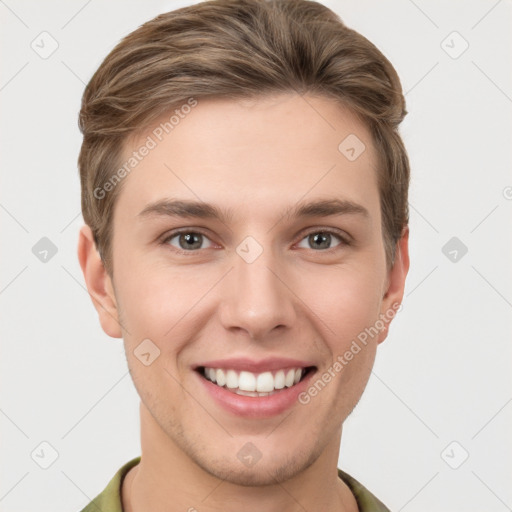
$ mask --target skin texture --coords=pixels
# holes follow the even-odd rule
[[[320,377],[350,346],[354,339],[402,300],[408,265],[408,231],[399,243],[394,264],[388,271],[383,241],[375,153],[368,129],[347,109],[326,98],[289,93],[243,101],[203,99],[135,168],[122,182],[113,217],[113,278],[107,275],[93,243],[89,226],[81,228],[78,253],[87,286],[105,333],[124,340],[129,369],[140,398],[142,462],[129,472],[122,488],[125,511],[164,510],[236,511],[357,510],[355,499],[336,473],[343,422],[358,402],[367,383],[378,346],[387,336],[389,321],[307,406],[297,403],[282,414],[266,419],[239,418],[213,403],[191,366],[205,360],[238,357],[260,360],[267,357],[290,357],[313,362]],[[166,198],[204,201],[232,211],[232,218],[226,220],[137,216],[149,203]],[[363,206],[369,215],[350,213],[337,216],[287,219],[284,214],[299,203],[321,199],[345,199]],[[356,134],[367,148],[355,161],[349,161],[337,148],[349,134]],[[236,247],[249,235],[264,249],[261,255],[250,265],[236,253]],[[149,367],[142,364],[133,352],[144,339],[149,339],[160,349],[160,355]],[[263,454],[258,463],[249,468],[240,463],[236,453],[249,441]],[[175,252],[188,246],[179,235],[162,243],[178,227],[204,235],[186,255]],[[336,228],[349,244],[334,236],[323,244],[307,236]],[[151,127],[145,134],[125,141],[126,158],[151,135]],[[165,114],[154,126],[170,117]]]

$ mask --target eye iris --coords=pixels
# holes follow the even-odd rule
[[[185,234],[181,234],[179,238],[180,243],[180,247],[187,250],[195,248],[200,248],[201,245],[202,235],[198,233],[187,233]],[[194,242],[194,239],[199,240],[199,242]],[[199,246],[194,246],[194,243],[198,245]],[[184,245],[181,241],[185,241]]]
[[[329,248],[331,237],[332,236],[328,233],[316,233],[309,236],[309,239],[313,246],[314,247],[316,242],[320,240],[320,244],[324,244],[321,248]],[[327,242],[327,244],[324,243]]]

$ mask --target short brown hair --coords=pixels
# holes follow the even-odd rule
[[[113,276],[111,239],[113,210],[122,182],[101,199],[95,193],[117,170],[124,143],[129,136],[139,132],[165,111],[185,103],[191,98],[219,97],[228,99],[249,98],[280,92],[308,93],[330,98],[350,108],[369,128],[379,157],[378,176],[384,242],[388,265],[394,261],[396,244],[408,223],[409,160],[397,128],[407,112],[399,78],[393,66],[370,41],[345,25],[335,13],[318,2],[307,0],[211,0],[162,14],[144,24],[124,38],[106,57],[85,88],[79,118],[83,141],[78,161],[81,184],[81,202],[84,221],[91,227],[96,245],[107,271]]]

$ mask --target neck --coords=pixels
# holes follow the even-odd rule
[[[358,508],[353,495],[345,483],[338,477],[337,466],[341,435],[341,428],[316,459],[286,480],[273,477],[273,483],[254,486],[242,485],[218,478],[205,470],[185,453],[160,427],[145,407],[141,403],[141,442],[142,454],[140,463],[128,472],[122,484],[123,512],[141,512],[148,510],[203,512],[234,512],[242,509],[246,512],[293,512],[307,510],[321,510],[327,512],[357,512]]]

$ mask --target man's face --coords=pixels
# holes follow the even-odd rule
[[[377,346],[386,336],[386,328],[354,348],[353,342],[391,310],[403,291],[403,273],[397,278],[386,267],[376,169],[377,158],[368,130],[353,114],[325,98],[287,94],[250,101],[201,100],[160,142],[153,131],[173,114],[166,114],[140,138],[126,143],[124,161],[151,138],[157,143],[123,181],[113,216],[113,287],[130,371],[148,420],[165,441],[179,448],[208,473],[236,483],[261,484],[288,477],[309,466],[339,442],[341,426],[358,401],[369,378]],[[298,368],[303,381],[267,396],[242,396],[206,380],[204,366],[231,372],[227,382],[250,387],[254,381],[276,388],[291,369]],[[224,218],[167,215],[147,208],[160,201],[185,201],[211,205],[225,214]],[[315,202],[336,200],[341,203],[340,213],[291,216],[299,207]],[[316,380],[330,374],[329,382],[309,393]],[[343,359],[342,370],[333,370],[333,362]],[[366,150],[354,143],[353,134],[364,143]],[[207,375],[223,379],[212,368]],[[353,358],[343,356],[352,348]]]

